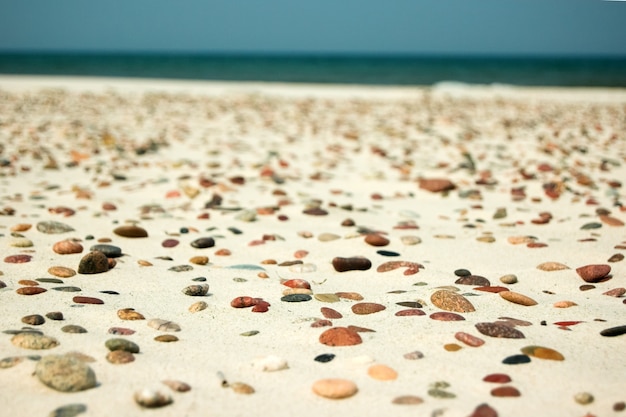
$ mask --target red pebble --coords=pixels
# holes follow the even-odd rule
[[[301,279],[289,279],[291,280],[284,281],[283,284],[284,285],[291,288],[310,289],[310,284],[308,281]]]
[[[313,328],[326,327],[331,327],[333,324],[330,320],[322,319],[318,320],[317,320],[311,324],[312,329]]]
[[[321,307],[321,312],[323,316],[327,319],[339,319],[343,317],[343,315],[339,312],[331,308],[325,307]]]
[[[4,258],[4,262],[9,263],[26,263],[31,261],[32,257],[33,256],[23,254],[20,254],[16,255],[11,255]]]
[[[455,338],[469,346],[475,347],[479,347],[485,343],[484,340],[470,334],[463,332],[458,332],[455,334]]]
[[[263,313],[268,311],[271,304],[267,302],[262,300],[257,299],[256,303],[253,307],[251,311],[254,312]]]
[[[47,291],[46,289],[41,287],[29,286],[30,287],[25,287],[19,288],[15,291],[19,294],[22,295],[34,295],[42,293]]]
[[[401,310],[395,313],[395,316],[421,316],[425,315],[425,312],[419,309],[414,308],[416,309],[409,309]]]
[[[578,324],[584,322],[582,321],[562,321],[558,322],[552,323],[559,326],[570,326]]]
[[[94,297],[76,296],[74,297],[73,298],[73,302],[81,304],[104,304],[104,301],[100,299]]]
[[[449,312],[435,312],[430,315],[430,318],[434,320],[445,321],[461,321],[466,319],[462,316],[458,314]]]
[[[498,414],[495,409],[491,408],[488,404],[484,403],[476,407],[475,411],[468,417],[498,417]]]
[[[477,287],[473,288],[474,290],[488,292],[494,293],[498,293],[504,291],[508,291],[508,288],[500,286],[484,286],[482,287]]]
[[[491,391],[491,395],[497,397],[518,397],[522,394],[516,388],[509,386],[503,386],[501,387],[495,388]]]
[[[257,304],[259,300],[255,298],[247,296],[240,296],[242,297],[237,297],[233,299],[230,303],[232,307],[237,308],[242,308],[251,307]]]
[[[482,381],[493,383],[507,383],[512,381],[512,379],[507,374],[499,373],[493,373],[495,374],[490,374],[484,377]]]

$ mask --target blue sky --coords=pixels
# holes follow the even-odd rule
[[[594,0],[101,0],[4,0],[0,5],[0,51],[179,52],[337,53],[446,54],[618,55],[626,57],[626,2]]]

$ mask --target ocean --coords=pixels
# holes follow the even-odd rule
[[[343,55],[246,55],[224,54],[215,55],[153,54],[110,54],[76,53],[68,54],[0,53],[0,74],[129,77],[231,81],[247,81],[301,83],[325,83],[380,85],[431,85],[441,82],[457,82],[473,84],[503,84],[533,86],[600,87],[626,87],[626,58],[578,57],[529,57],[455,56],[365,56]]]

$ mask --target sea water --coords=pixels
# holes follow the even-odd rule
[[[523,57],[515,56],[503,57],[481,56],[377,56],[329,55],[197,54],[116,54],[70,53],[39,54],[31,53],[0,54],[0,74],[22,74],[159,78],[234,81],[284,82],[293,83],[328,83],[382,85],[428,85],[448,81],[477,84],[503,84],[537,86],[567,86],[626,87],[626,58],[578,57]]]

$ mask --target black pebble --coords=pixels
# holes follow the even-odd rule
[[[333,354],[320,354],[313,359],[318,362],[325,363],[332,361],[335,357],[337,355]]]
[[[599,333],[603,336],[609,337],[613,337],[621,335],[626,334],[626,325],[621,325],[623,326],[619,326],[606,329],[603,330]]]
[[[309,301],[313,298],[310,295],[306,294],[292,294],[281,297],[281,301],[290,302],[302,302]]]
[[[90,251],[99,251],[103,253],[104,253],[107,258],[115,258],[120,257],[122,256],[122,252],[121,248],[118,247],[113,245],[103,244],[99,244],[91,246]]]
[[[195,248],[199,248],[201,249],[213,247],[215,243],[214,239],[210,237],[202,237],[192,241],[190,245]]]
[[[400,254],[396,252],[385,250],[378,250],[377,253],[378,254],[383,256],[394,257],[400,256]]]
[[[197,282],[205,282],[206,280],[206,278],[204,277],[195,277],[197,278],[193,278],[192,281]]]
[[[471,275],[471,272],[469,270],[465,269],[458,269],[454,271],[454,273],[455,275],[460,277],[469,276]]]
[[[514,365],[527,363],[531,362],[531,360],[529,356],[521,354],[516,354],[518,355],[513,355],[506,358],[502,361],[503,364]]]

